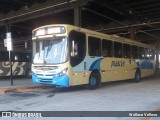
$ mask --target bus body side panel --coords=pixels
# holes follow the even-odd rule
[[[88,81],[90,73],[89,71],[76,71],[78,72],[73,72],[71,76],[70,85],[70,86],[79,85],[88,84]]]
[[[71,76],[72,76],[71,79],[72,79],[71,81],[71,85],[77,85],[88,84],[89,79],[90,75],[90,74],[93,70],[97,70],[100,71],[100,66],[101,60],[104,58],[100,57],[94,57],[86,56],[85,58],[81,63],[74,67],[72,69],[73,72]]]
[[[152,69],[141,69],[141,77],[145,77],[150,76],[154,74],[154,70]]]
[[[141,72],[141,77],[146,77],[154,74],[155,70],[155,62],[154,61],[146,60],[136,60],[136,61],[138,64],[138,68],[140,68]]]
[[[135,74],[135,68],[137,67],[135,62],[130,60],[131,59],[117,58],[104,58],[101,63],[102,77],[102,82],[113,81],[120,80],[133,79]]]
[[[25,62],[12,62],[12,73],[14,76],[21,75],[25,75],[25,71],[28,69],[30,69],[31,63]],[[5,61],[7,62],[0,62],[0,76],[10,76],[10,62],[9,62]]]
[[[90,73],[94,70],[99,70],[101,74],[101,82],[105,82],[121,80],[134,79],[135,77],[135,73],[138,67],[137,65],[137,61],[133,60],[134,59],[120,58],[111,58],[107,57],[107,58],[98,57],[94,57],[86,56],[84,60],[78,65],[72,69],[73,72],[71,76],[71,86],[74,85],[88,84]],[[141,77],[145,77],[153,74],[154,72],[154,68],[151,68],[151,66],[147,69],[142,69],[141,67]],[[147,61],[147,65],[148,67],[148,63]],[[154,67],[153,63],[152,64]],[[139,64],[142,65],[144,64]],[[151,63],[150,61],[149,63]],[[85,62],[85,66],[84,64]]]

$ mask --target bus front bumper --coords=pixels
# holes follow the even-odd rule
[[[33,83],[44,84],[48,84],[52,85],[65,87],[69,87],[69,77],[66,75],[56,77],[52,77],[48,78],[44,76],[39,77],[35,74],[32,74],[32,81]]]

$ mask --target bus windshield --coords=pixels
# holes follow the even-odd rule
[[[33,44],[35,48],[33,51],[34,55],[33,53],[33,63],[37,64],[41,63],[42,64],[57,64],[61,63],[66,62],[68,53],[67,46],[67,37],[54,37],[50,38],[44,38],[39,40],[39,39],[34,41]]]

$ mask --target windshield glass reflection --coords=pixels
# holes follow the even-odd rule
[[[35,51],[36,51],[34,56],[33,63],[51,64],[56,64],[65,62],[67,59],[67,38],[65,37],[56,37],[54,38],[53,36],[53,38],[49,40],[50,39],[46,39],[40,40],[35,41],[35,47],[36,47]]]

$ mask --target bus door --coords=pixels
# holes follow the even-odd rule
[[[69,34],[69,50],[70,58],[70,62],[72,69],[73,72],[72,75],[70,84],[73,85],[86,84],[87,82],[86,76],[85,73],[86,73],[85,70],[85,64],[84,60],[86,56],[86,35],[84,33],[78,32],[74,30],[72,30]]]

